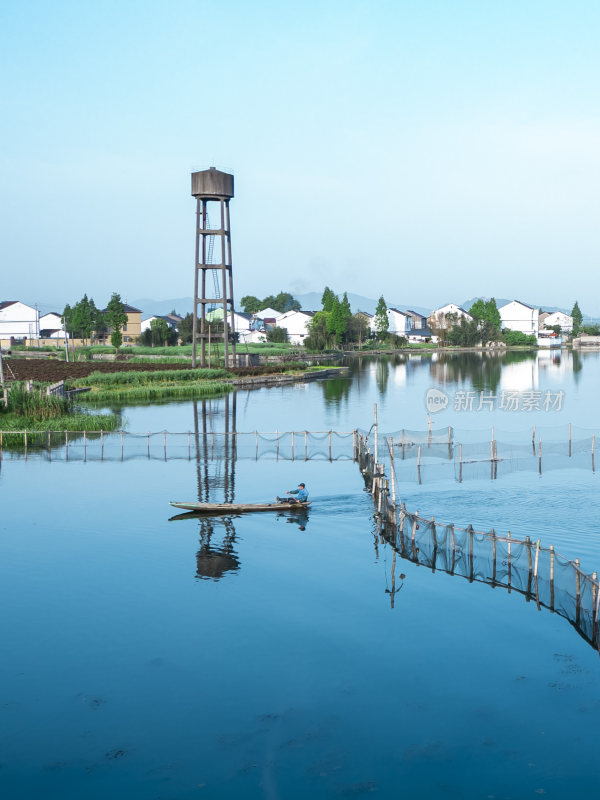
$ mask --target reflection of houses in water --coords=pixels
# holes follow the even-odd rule
[[[500,391],[521,392],[537,390],[539,386],[539,360],[533,356],[524,360],[504,363],[501,370],[499,387]]]
[[[538,366],[540,370],[546,370],[548,374],[554,377],[562,376],[573,371],[573,353],[558,349],[538,350],[537,357]]]

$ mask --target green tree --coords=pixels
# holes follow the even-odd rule
[[[274,299],[273,308],[280,311],[282,313],[293,310],[301,310],[301,304],[293,296],[293,295],[287,292],[280,291]]]
[[[480,298],[471,305],[470,314],[478,324],[479,329],[481,332],[481,340],[486,341],[496,340],[500,337],[501,323],[501,317],[494,298],[486,301]]]
[[[150,324],[151,338],[151,342],[152,346],[163,346],[168,340],[170,330],[166,321],[160,318],[157,318],[152,320]]]
[[[331,346],[332,340],[332,336],[328,331],[328,320],[329,316],[328,312],[320,311],[314,314],[312,319],[308,324],[308,335],[304,341],[304,345],[307,351],[312,352],[321,352]]]
[[[328,333],[332,334],[337,345],[341,344],[347,330],[347,319],[345,315],[344,307],[338,298],[335,295],[331,311],[329,314],[327,324]]]
[[[288,341],[288,330],[284,327],[279,327],[275,326],[266,332],[266,338],[268,342],[277,343],[283,343]]]
[[[383,339],[387,336],[389,329],[389,320],[387,314],[387,307],[383,295],[379,299],[376,309],[374,320],[375,331],[376,331],[378,338]]]
[[[363,340],[369,338],[370,332],[370,327],[367,319],[361,314],[357,313],[348,320],[347,333],[348,341],[357,343],[360,350]]]
[[[333,307],[334,301],[338,298],[334,293],[329,287],[325,287],[321,300],[322,306],[323,311],[327,312],[331,312]]]
[[[570,315],[573,319],[573,336],[577,336],[581,328],[583,320],[583,316],[577,301],[575,302]]]
[[[262,302],[258,298],[254,296],[249,295],[241,298],[241,304],[243,309],[245,313],[253,314],[258,312],[262,307],[264,307]]]
[[[461,317],[459,324],[454,326],[448,331],[447,340],[451,346],[470,347],[479,344],[482,340],[483,333],[481,325],[477,319],[467,321],[465,317]]]
[[[104,315],[106,323],[111,330],[111,343],[115,349],[119,349],[123,341],[122,332],[123,325],[127,323],[127,315],[124,310],[124,306],[118,293],[113,293],[105,311]]]

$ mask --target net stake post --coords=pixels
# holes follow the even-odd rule
[[[375,463],[378,464],[378,425],[377,402],[374,405],[374,426],[373,424],[374,432],[374,455]]]
[[[525,543],[527,548],[528,562],[528,579],[526,597],[526,601],[529,602],[531,598],[532,575],[533,571],[532,560],[531,548],[532,544],[529,536],[526,536]]]
[[[496,540],[495,529],[493,528],[491,529],[492,547],[493,561],[492,584],[492,588],[495,588],[496,582],[497,561],[496,546]]]
[[[580,561],[577,557],[574,562],[575,566],[575,573],[576,595],[576,623],[578,627],[580,623],[581,609],[581,590],[580,583],[581,585],[580,566]]]
[[[512,565],[512,547],[511,534],[509,530],[507,533],[507,540],[508,562],[508,584],[507,589],[509,594],[511,593]]]
[[[551,544],[549,548],[550,552],[550,609],[553,614],[554,612],[555,591],[554,582],[554,567],[555,555],[554,546]]]
[[[474,531],[472,525],[468,525],[469,541],[469,582],[473,583],[474,577],[474,560],[473,547]]]

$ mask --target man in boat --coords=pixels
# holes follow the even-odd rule
[[[297,503],[305,503],[308,499],[308,491],[307,491],[304,483],[300,483],[297,489],[285,491],[287,495],[296,495],[296,497],[282,498],[278,497],[276,498],[277,502],[282,502],[294,504]]]

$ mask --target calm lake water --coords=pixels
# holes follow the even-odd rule
[[[398,558],[395,565],[395,595],[391,595],[393,552],[376,534],[372,503],[356,464],[347,459],[283,460],[274,458],[200,461],[145,459],[65,461],[57,451],[55,461],[3,459],[0,471],[0,586],[3,656],[0,660],[0,791],[9,798],[324,798],[378,796],[485,798],[568,797],[597,790],[596,725],[600,708],[600,663],[597,652],[563,619],[513,593],[435,572]],[[581,442],[600,430],[598,420],[599,354],[509,354],[494,358],[471,354],[354,361],[347,378],[236,394],[235,426],[238,431],[369,431],[376,402],[381,432],[427,431],[427,395],[432,389],[448,397],[445,410],[431,412],[432,436],[441,438],[450,425],[453,439],[475,454],[462,482],[456,478],[454,445],[451,459],[425,446],[420,484],[413,454],[397,458],[399,491],[408,508],[443,521],[540,538],[590,571],[600,568],[598,477]],[[168,500],[223,499],[225,488],[237,501],[270,499],[303,480],[314,502],[309,515],[249,515],[228,519],[173,518]],[[203,403],[182,403],[124,409],[130,431],[190,431],[203,410],[216,432],[234,423],[232,397]],[[479,452],[488,447],[492,429],[506,460],[495,481]],[[514,443],[532,446],[532,427],[546,445],[541,476],[534,456],[515,457]],[[572,455],[568,455],[568,423],[572,424]]]

